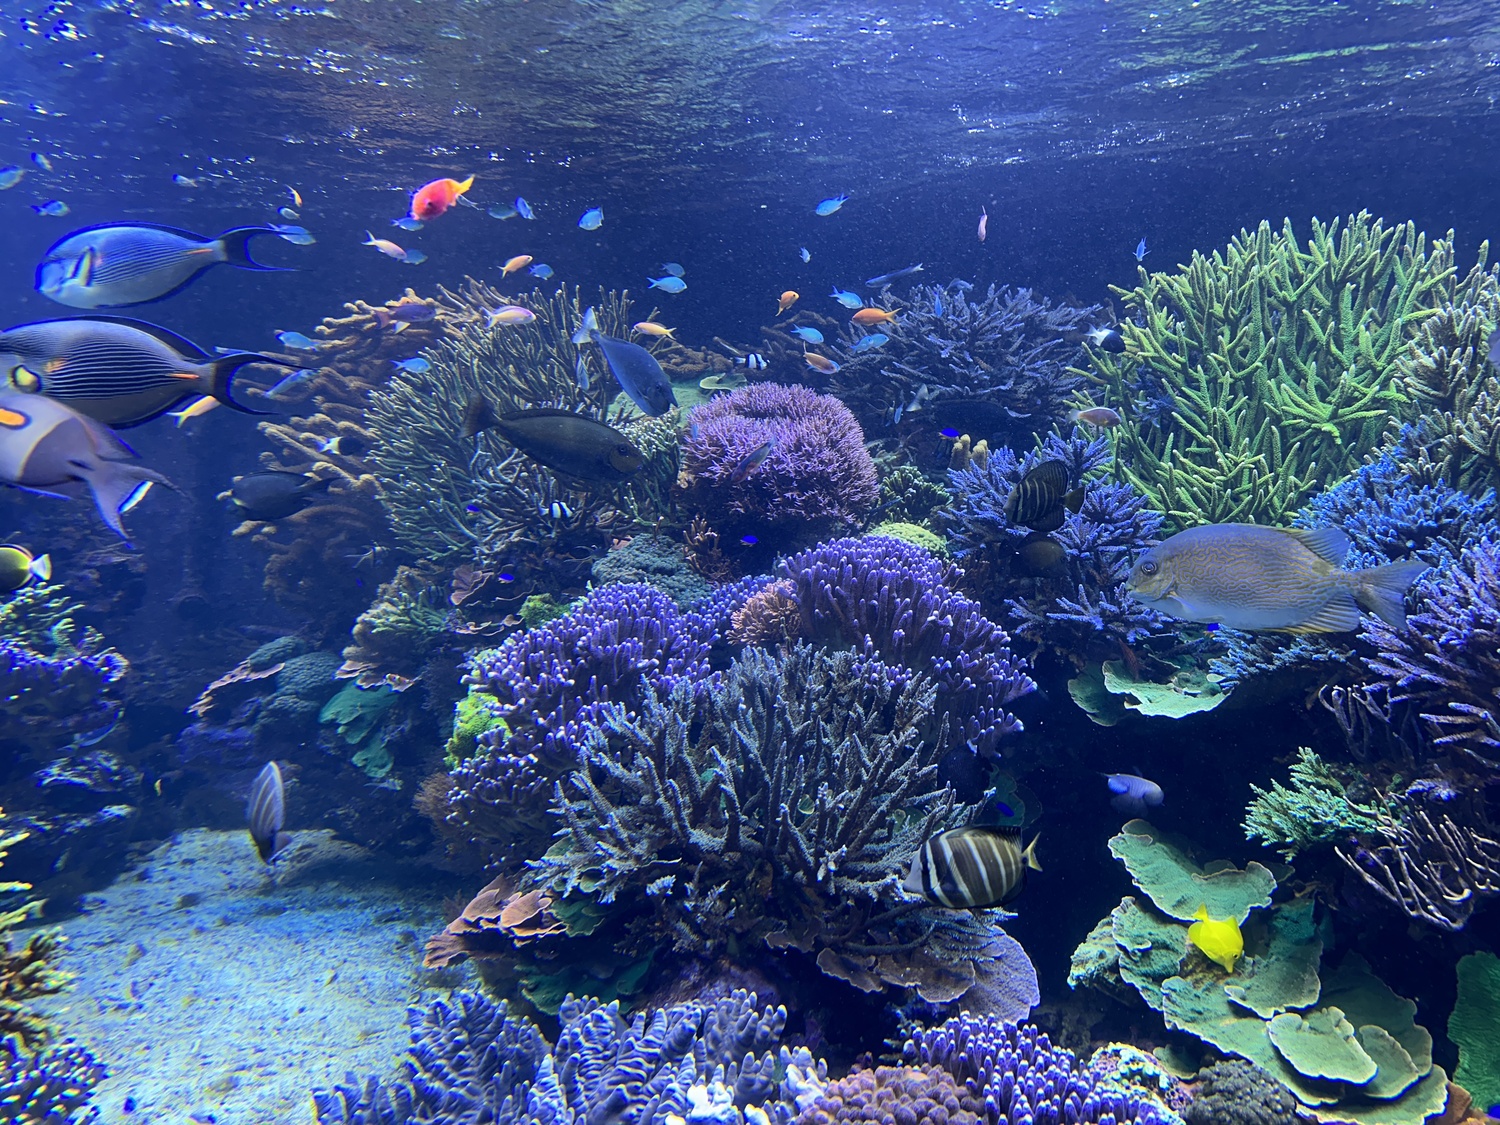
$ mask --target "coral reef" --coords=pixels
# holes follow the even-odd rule
[[[877,328],[888,342],[871,350],[852,350],[869,332],[856,327],[847,327],[836,345],[828,350],[840,365],[829,385],[871,429],[899,422],[903,416],[923,430],[952,425],[979,437],[1021,443],[1061,422],[1083,379],[1068,368],[1082,359],[1081,334],[1102,311],[1099,306],[1079,308],[1034,296],[1032,289],[990,286],[981,296],[965,281],[942,285],[913,285],[896,321]]]
[[[0,911],[0,1042],[18,1041],[26,1047],[35,1048],[50,1035],[50,1024],[33,1007],[35,1000],[60,992],[71,978],[70,974],[60,972],[53,966],[62,939],[56,930],[34,932],[20,950],[13,946],[9,932],[39,911],[41,903],[29,903]],[[25,833],[11,833],[0,838],[0,862],[4,862],[6,851],[25,838]],[[0,884],[0,895],[11,896],[31,890],[30,883],[4,882]]]
[[[762,382],[718,397],[692,411],[689,434],[683,445],[681,478],[686,506],[702,514],[721,537],[775,537],[778,546],[789,550],[859,525],[877,503],[879,494],[874,464],[864,446],[864,436],[854,416],[839,399],[801,387]],[[755,453],[769,443],[770,448],[757,468],[746,469]]]
[[[1345,782],[1311,749],[1302,747],[1290,769],[1291,786],[1273,782],[1270,791],[1251,785],[1255,797],[1248,806],[1243,826],[1248,839],[1259,839],[1278,850],[1289,861],[1302,851],[1315,846],[1346,840],[1349,836],[1375,833],[1381,824],[1382,809],[1358,803],[1350,798]]]
[[[879,1125],[890,1121],[902,1125],[976,1125],[985,1106],[955,1081],[954,1076],[936,1065],[856,1069],[842,1079],[830,1081],[813,1104],[797,1117],[795,1125]]]
[[[1500,958],[1489,952],[1476,952],[1464,956],[1457,963],[1457,1001],[1448,1021],[1448,1038],[1459,1048],[1459,1062],[1453,1080],[1465,1089],[1482,1106],[1500,1105]]]
[[[1390,229],[1364,212],[1326,224],[1315,220],[1304,250],[1288,220],[1278,233],[1266,222],[1233,238],[1225,250],[1206,257],[1197,251],[1179,273],[1139,271],[1139,283],[1133,290],[1116,289],[1130,313],[1120,327],[1127,347],[1123,355],[1092,350],[1093,379],[1102,389],[1104,402],[1136,420],[1119,430],[1117,471],[1176,526],[1239,521],[1284,524],[1322,483],[1350,472],[1376,447],[1388,423],[1409,415],[1407,393],[1392,364],[1407,351],[1425,317],[1437,311],[1454,293],[1451,236],[1428,243],[1410,222]],[[1149,401],[1166,396],[1172,408],[1156,410]]]
[[[712,585],[691,569],[681,543],[665,535],[642,533],[618,544],[594,564],[592,574],[595,582],[601,586],[614,582],[638,583],[652,586],[667,594],[681,607],[685,607],[712,593]]]
[[[1262,1069],[1242,1060],[1230,1060],[1212,1065],[1200,1072],[1195,1081],[1193,1099],[1182,1115],[1187,1125],[1299,1125],[1298,1105],[1286,1090]]]
[[[106,1077],[105,1067],[85,1048],[70,1041],[46,1047],[34,1054],[26,1055],[12,1038],[0,1039],[0,1116],[19,1125],[90,1125],[98,1119],[98,1111],[89,1105],[95,1087]]]

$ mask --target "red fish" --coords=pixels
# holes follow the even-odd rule
[[[437,218],[455,204],[459,197],[465,194],[473,184],[474,176],[462,181],[446,178],[432,181],[420,188],[412,197],[410,218],[417,221],[426,222]]]

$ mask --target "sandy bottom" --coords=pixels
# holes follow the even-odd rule
[[[311,1091],[344,1079],[346,1072],[390,1074],[407,1044],[406,1009],[440,993],[420,965],[423,940],[442,926],[437,903],[418,889],[394,887],[379,879],[380,867],[339,855],[337,846],[309,835],[300,842],[277,885],[258,860],[245,832],[191,830],[155,850],[104,892],[86,897],[86,914],[66,921],[63,967],[77,974],[72,989],[50,1005],[61,1031],[89,1046],[110,1070],[94,1099],[108,1124],[262,1125],[312,1121]]]

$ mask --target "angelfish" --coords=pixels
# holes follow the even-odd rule
[[[252,784],[247,810],[249,832],[261,860],[269,864],[291,841],[290,835],[284,831],[285,813],[284,779],[274,759],[265,765]]]

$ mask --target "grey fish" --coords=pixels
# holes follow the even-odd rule
[[[80,228],[52,245],[37,268],[35,290],[57,302],[79,309],[117,308],[147,303],[168,297],[189,285],[200,273],[219,263],[256,271],[281,272],[280,268],[268,266],[251,259],[248,242],[256,235],[279,233],[268,226],[250,226],[231,229],[212,239],[178,228],[146,223],[114,223]]]
[[[1069,475],[1067,466],[1060,460],[1049,460],[1036,465],[1026,473],[1013,489],[1007,499],[1005,513],[1011,523],[1042,532],[1052,531],[1061,527],[1065,518],[1065,510],[1077,512],[1081,506],[1083,492],[1081,488],[1068,491]]]
[[[33,322],[0,332],[0,378],[8,388],[58,399],[92,418],[118,428],[137,425],[157,417],[189,397],[210,396],[247,415],[266,413],[242,405],[231,396],[232,381],[240,368],[256,362],[286,368],[286,363],[258,353],[234,352],[215,358],[181,336],[148,323],[110,315]]]
[[[610,369],[631,401],[644,413],[654,417],[663,415],[672,407],[677,405],[671,384],[660,364],[648,351],[638,345],[594,331],[590,335],[590,339],[601,348]]]
[[[231,499],[246,519],[261,521],[271,521],[293,515],[309,503],[313,494],[328,489],[330,479],[283,471],[268,470],[244,475],[236,480],[230,490]]]
[[[126,539],[120,517],[144,496],[152,482],[175,488],[167,478],[145,467],[122,463],[136,454],[105,426],[61,402],[43,396],[0,389],[0,483],[57,496],[49,490],[77,481],[86,483],[107,526]]]
[[[1024,889],[1028,870],[1042,870],[1035,856],[1036,837],[1023,850],[1020,843],[1021,827],[987,827],[974,826],[947,831],[926,841],[914,857],[903,887],[907,892],[921,895],[940,905],[955,909],[979,909],[1004,905],[1014,900]]]
[[[923,271],[923,264],[919,263],[915,265],[870,278],[865,281],[866,286],[873,289],[878,289],[894,281],[914,274]]]
[[[490,403],[479,395],[469,401],[462,435],[471,437],[486,429],[494,429],[502,437],[534,460],[565,475],[587,481],[609,484],[622,482],[638,471],[645,460],[642,455],[619,431],[586,416],[555,408],[541,408],[496,415]]]
[[[1062,545],[1045,533],[1032,531],[1016,548],[1016,554],[1026,573],[1039,577],[1056,579],[1068,577],[1067,554]]]
[[[1399,630],[1406,626],[1403,599],[1406,589],[1429,565],[1416,559],[1353,572],[1339,566],[1349,550],[1349,538],[1338,528],[1308,530],[1275,528],[1251,524],[1218,524],[1186,529],[1149,550],[1137,561],[1126,582],[1126,590],[1140,602],[1171,617],[1244,630],[1273,630],[1300,633],[1345,632],[1358,629],[1361,607]]]
[[[291,836],[284,831],[285,811],[284,780],[276,761],[270,761],[262,769],[252,784],[247,810],[249,830],[261,860],[269,864],[290,842]]]

